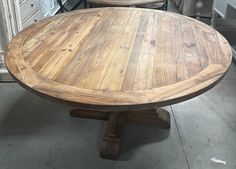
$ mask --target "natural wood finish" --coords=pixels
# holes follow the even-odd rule
[[[133,111],[150,110],[163,106],[183,101],[196,96],[208,90],[219,82],[225,74],[231,62],[232,57],[231,48],[225,38],[212,28],[196,20],[176,14],[155,10],[131,8],[98,8],[77,11],[51,17],[32,25],[21,32],[9,43],[5,57],[6,64],[10,72],[19,84],[42,97],[78,106],[83,112],[72,111],[71,116],[106,119],[109,114],[108,127],[102,143],[101,156],[105,158],[116,159],[118,157],[126,120],[151,124],[155,124],[160,127],[169,128],[169,115],[164,111],[158,114],[151,112],[129,112]],[[106,112],[103,116],[96,111]]]
[[[101,148],[101,152],[100,154],[102,158],[111,159],[118,159],[120,153],[120,149],[123,137],[125,125],[126,123],[126,119],[123,113],[115,112],[113,112],[109,114],[109,116],[107,130],[104,137],[103,138]]]
[[[227,70],[231,62],[232,55],[230,46],[223,36],[212,28],[196,20],[176,14],[162,11],[132,8],[102,8],[100,9],[89,9],[58,15],[36,23],[19,33],[9,44],[5,56],[6,64],[10,72],[20,84],[42,96],[66,103],[74,104],[84,109],[104,111],[120,111],[150,109],[175,103],[191,98],[206,91],[220,81]]]
[[[108,112],[101,112],[88,110],[76,109],[74,111],[73,109],[70,113],[70,116],[75,117],[83,118],[94,119],[104,120],[108,120],[109,114]]]
[[[97,4],[111,6],[124,6],[122,7],[129,6],[133,6],[147,4],[162,2],[164,1],[162,0],[85,0],[88,2],[93,4]]]
[[[170,129],[170,114],[166,110],[159,108],[157,109],[143,111],[131,112],[109,112],[111,113],[86,110],[76,109],[71,111],[70,114],[71,116],[76,117],[94,119],[104,120],[108,120],[107,130],[104,137],[102,141],[101,152],[101,156],[102,158],[111,159],[118,159],[119,157],[121,145],[125,127],[126,121],[132,122],[157,126],[157,127],[166,129]]]
[[[156,109],[139,111],[123,112],[123,114],[127,120],[127,121],[131,122],[140,123],[151,125],[154,125],[160,128],[170,129],[170,115],[166,110],[159,108]],[[108,120],[109,114],[108,112],[104,112],[94,111],[89,110],[75,109],[70,112],[71,117],[87,118],[91,119]]]
[[[126,115],[127,120],[130,122],[140,123],[144,124],[153,125],[157,127],[166,129],[170,129],[170,116],[169,112],[163,109],[159,108],[151,110],[146,110],[134,112],[128,112]]]

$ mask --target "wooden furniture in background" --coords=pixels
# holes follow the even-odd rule
[[[5,80],[7,81],[12,79],[9,75],[7,71],[5,66],[4,59],[3,55],[5,50],[6,45],[16,33],[20,30],[21,30],[22,26],[21,22],[19,21],[20,17],[19,6],[19,1],[17,0],[1,0],[0,3],[0,81]]]
[[[196,3],[196,19],[200,20],[201,10],[203,8],[203,4],[202,0],[197,0]]]
[[[142,8],[155,9],[159,9],[167,11],[168,5],[168,0],[160,0],[158,1],[154,2],[156,3],[150,3],[137,5],[135,6]]]
[[[158,5],[159,8],[165,7],[163,8],[167,9],[167,0],[86,0],[86,2],[90,5],[87,5],[91,7],[92,4],[106,6],[110,6],[127,7],[136,7],[134,6],[147,8],[149,7],[153,7],[152,8]]]
[[[60,8],[59,4],[58,4],[57,0],[20,0],[20,12],[22,24],[23,29],[33,23],[38,21],[49,16],[52,16],[56,14]],[[65,0],[63,0],[62,3],[63,4],[67,1]]]
[[[60,7],[60,11],[62,14],[65,10],[66,12],[70,11],[75,10],[83,3],[85,4],[85,0],[78,0],[78,1],[74,6],[69,9],[65,7],[62,0],[57,0],[58,3]]]
[[[231,62],[232,55],[230,46],[223,36],[210,27],[194,19],[168,12],[135,8],[95,8],[58,15],[39,22],[23,30],[9,43],[6,55],[6,64],[10,72],[19,84],[42,97],[63,103],[74,105],[79,108],[72,111],[71,116],[108,120],[108,127],[102,142],[101,156],[105,158],[114,159],[118,158],[126,121],[131,121],[156,125],[163,128],[170,128],[170,116],[168,112],[159,108],[160,107],[180,102],[194,97],[208,90],[218,83],[224,76]]]
[[[5,50],[6,45],[16,34],[18,32],[24,28],[46,17],[55,15],[56,13],[59,9],[59,5],[56,0],[1,0],[0,3],[0,81],[10,81],[12,80],[9,76],[4,64],[3,54]],[[62,3],[64,4],[67,0],[63,0]]]
[[[171,1],[177,6],[181,14],[193,17],[204,17],[210,18],[211,16],[211,12],[212,8],[213,0],[169,0]]]

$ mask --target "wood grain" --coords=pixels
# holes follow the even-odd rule
[[[163,109],[159,108],[151,110],[136,111],[124,112],[123,114],[125,119],[130,122],[140,123],[143,124],[154,125],[160,128],[170,129],[170,116],[169,112]],[[80,118],[96,119],[101,120],[109,120],[109,115],[113,112],[104,112],[94,111],[88,110],[77,109],[70,111],[70,116]]]
[[[123,139],[126,122],[125,114],[123,113],[117,112],[113,112],[109,114],[107,129],[102,141],[101,148],[100,156],[103,158],[107,159],[111,159],[115,160],[119,158],[120,150]]]
[[[76,109],[71,111],[70,114],[73,117],[86,118],[93,119],[106,120],[108,121],[107,128],[106,132],[103,138],[101,146],[101,150],[100,154],[102,158],[111,159],[118,159],[119,157],[122,141],[123,139],[126,122],[132,122],[140,124],[145,124],[158,127],[164,129],[170,129],[170,116],[169,112],[163,109],[159,108],[157,109],[150,110],[131,112],[103,112],[87,110]]]
[[[6,64],[10,72],[21,85],[44,97],[65,103],[73,104],[85,109],[105,111],[124,111],[150,109],[175,103],[194,97],[208,90],[220,81],[226,72],[231,62],[232,55],[230,46],[224,37],[212,28],[196,20],[180,15],[162,11],[132,8],[103,8],[99,9],[89,9],[58,15],[36,23],[19,33],[9,44],[5,56]]]

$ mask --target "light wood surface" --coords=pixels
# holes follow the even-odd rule
[[[163,0],[86,0],[87,2],[97,4],[116,6],[133,6],[145,4],[155,3],[159,2],[163,2]]]
[[[118,159],[126,122],[130,121],[155,125],[162,128],[170,129],[170,114],[166,111],[155,108],[183,101],[205,92],[219,82],[225,74],[231,62],[232,57],[231,48],[225,38],[212,28],[196,20],[179,15],[162,11],[130,8],[101,8],[77,11],[52,17],[34,24],[21,32],[9,43],[6,55],[6,64],[10,72],[21,85],[41,96],[50,99],[76,105],[79,109],[70,112],[72,116],[108,120],[107,130],[102,141],[101,154],[103,158]]]
[[[231,49],[225,38],[212,28],[196,20],[176,14],[162,11],[132,8],[99,8],[78,11],[55,16],[34,24],[21,32],[10,42],[5,56],[6,64],[10,72],[20,84],[45,97],[66,103],[74,104],[81,108],[104,111],[124,111],[148,109],[180,102],[193,97],[204,92],[221,80],[230,65],[232,56]]]

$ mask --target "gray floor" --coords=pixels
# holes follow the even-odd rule
[[[106,122],[96,120],[92,120],[71,118],[68,114],[72,107],[58,104],[42,99],[25,90],[16,83],[0,83],[0,169],[101,169],[190,169],[236,169],[236,104],[236,67],[233,63],[228,73],[224,79],[214,88],[208,92],[198,97],[182,103],[166,107],[171,113],[172,120],[170,130],[164,130],[149,126],[144,126],[132,124],[128,124],[125,134],[120,160],[114,161],[101,159],[99,156],[100,143],[106,127]],[[214,157],[226,161],[226,165],[213,163],[210,159]]]
[[[103,160],[99,156],[100,143],[106,126],[106,122],[94,120],[72,118],[67,114],[72,107],[62,105],[47,101],[36,96],[25,90],[16,83],[0,83],[0,169],[67,169],[77,168],[86,169],[108,169],[112,168],[117,169],[181,169],[220,169],[224,168],[231,169],[236,169],[236,104],[236,67],[233,63],[227,75],[215,88],[200,96],[188,101],[168,107],[166,108],[171,112],[172,120],[170,130],[157,129],[155,127],[132,124],[127,125],[120,161]],[[215,163],[209,160],[213,157],[226,161],[226,165]]]

